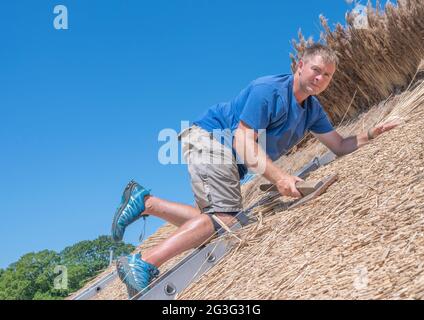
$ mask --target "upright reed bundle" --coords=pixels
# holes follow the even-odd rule
[[[366,110],[374,104],[386,98],[394,92],[398,93],[406,88],[413,77],[420,60],[424,57],[424,4],[423,0],[399,0],[397,6],[387,3],[383,11],[377,1],[376,9],[369,3],[367,9],[367,16],[368,26],[364,28],[355,27],[355,19],[358,15],[352,11],[346,14],[346,25],[337,24],[334,30],[330,29],[326,20],[322,15],[320,18],[323,29],[320,40],[326,43],[338,53],[340,60],[340,64],[331,85],[319,98],[332,120],[337,124],[346,112],[348,117],[353,117],[362,111]],[[297,61],[301,56],[305,47],[314,41],[308,40],[299,31],[299,42],[293,41],[296,54],[291,56],[292,62],[292,69],[295,70]],[[347,109],[354,96],[351,108]]]

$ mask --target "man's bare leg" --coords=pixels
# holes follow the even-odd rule
[[[213,224],[210,217],[205,214],[200,214],[189,220],[182,225],[168,238],[156,246],[144,252],[143,253],[143,260],[159,267],[165,262],[185,251],[199,246],[212,236],[215,232]],[[222,222],[229,226],[236,222],[236,219],[230,215],[222,213],[217,213],[217,215]]]
[[[196,207],[174,202],[172,202],[153,196],[145,196],[145,210],[142,214],[147,214],[155,216],[167,221],[172,224],[177,226],[181,226],[186,222],[200,215],[200,210]]]

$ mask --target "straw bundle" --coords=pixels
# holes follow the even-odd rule
[[[325,42],[338,53],[340,63],[331,85],[319,98],[330,117],[337,124],[342,119],[351,103],[352,97],[355,97],[351,107],[347,113],[347,117],[353,117],[388,97],[394,92],[402,92],[410,82],[418,64],[424,54],[424,2],[420,0],[398,1],[398,7],[388,2],[382,12],[378,3],[375,9],[368,3],[367,14],[368,27],[363,29],[355,28],[354,23],[356,17],[354,12],[346,13],[346,27],[338,23],[332,32],[326,19],[321,15],[320,19],[323,30],[320,41]],[[299,42],[293,41],[293,45],[296,52],[291,57],[293,71],[307,44],[314,42],[310,39],[306,40],[299,30]]]

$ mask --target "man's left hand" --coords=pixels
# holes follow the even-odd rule
[[[372,136],[372,138],[375,138],[380,135],[384,132],[388,131],[396,127],[400,124],[400,121],[396,120],[381,124],[375,127],[370,129],[370,133]]]

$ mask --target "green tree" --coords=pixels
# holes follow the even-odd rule
[[[108,266],[110,252],[111,248],[114,252],[115,257],[129,253],[135,249],[133,245],[121,243],[117,244],[113,242],[109,236],[101,236],[93,241],[82,241],[72,246],[67,247],[60,254],[53,251],[46,250],[35,253],[29,253],[24,255],[16,262],[10,265],[6,270],[0,269],[0,299],[60,299],[81,288],[86,282],[94,277],[101,271]],[[62,279],[65,275],[66,271],[67,282],[65,287],[55,288],[55,280]],[[62,274],[56,272],[59,270],[63,271]],[[56,267],[60,267],[59,269],[55,270]]]
[[[60,258],[59,254],[53,251],[46,250],[36,253],[28,253],[21,257],[18,262],[10,265],[6,270],[0,279],[0,299],[12,299],[27,300],[32,299],[37,292],[48,292],[53,286],[54,272],[53,274],[54,265],[60,263]]]

